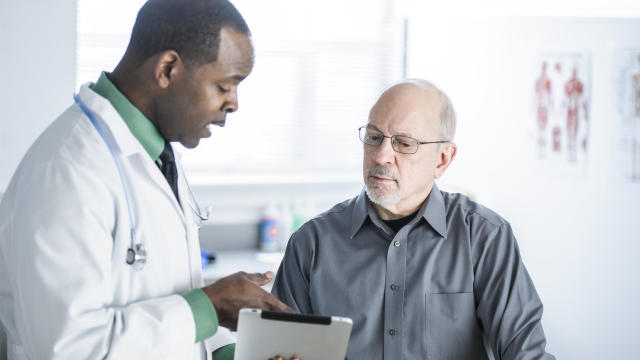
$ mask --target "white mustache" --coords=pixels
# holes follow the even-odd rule
[[[391,169],[376,165],[368,170],[368,176],[376,176],[376,175],[391,179],[397,181],[398,177],[396,173]]]

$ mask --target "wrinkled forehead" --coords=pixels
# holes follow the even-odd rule
[[[369,125],[373,126],[386,133],[394,135],[427,136],[434,132],[438,131],[440,126],[440,114],[442,106],[442,100],[440,95],[436,91],[424,89],[412,84],[401,84],[393,87],[384,92],[372,108],[369,114]]]

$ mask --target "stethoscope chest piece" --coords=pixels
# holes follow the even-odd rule
[[[146,250],[143,244],[139,243],[133,247],[127,248],[126,263],[131,266],[136,270],[141,270],[146,263],[147,255]]]

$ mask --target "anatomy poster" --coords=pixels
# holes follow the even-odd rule
[[[614,56],[615,65],[617,69],[616,74],[617,75],[616,82],[619,122],[618,161],[621,171],[620,175],[625,179],[634,182],[640,182],[640,48],[635,50],[629,49],[620,49],[615,51]]]
[[[569,169],[576,169],[580,173],[584,173],[588,157],[590,117],[590,91],[591,87],[590,70],[590,59],[587,53],[564,53],[540,52],[536,66],[534,82],[531,86],[531,90],[534,95],[534,109],[531,122],[534,128],[534,141],[535,153],[540,162],[547,163],[555,167]]]

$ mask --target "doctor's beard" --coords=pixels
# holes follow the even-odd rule
[[[376,165],[370,168],[367,172],[367,177],[365,183],[365,189],[368,196],[371,201],[376,204],[386,208],[395,205],[401,200],[402,195],[397,181],[399,176],[391,169]],[[376,175],[386,177],[395,180],[391,188],[390,188],[384,184],[374,182],[370,177]]]

